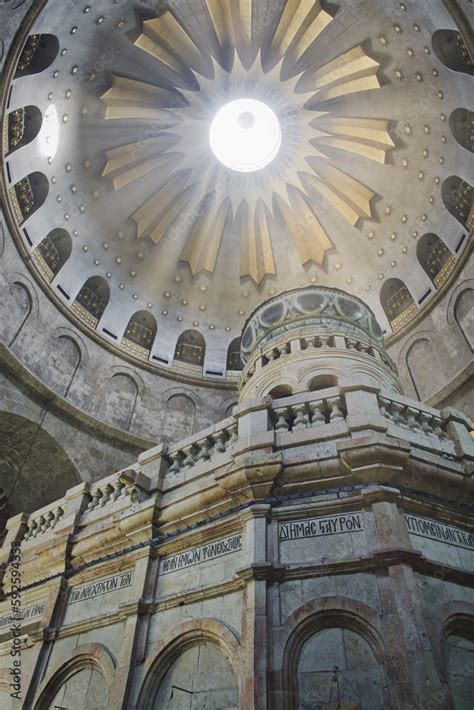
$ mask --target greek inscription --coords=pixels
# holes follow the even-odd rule
[[[423,537],[470,550],[474,550],[474,536],[466,531],[439,523],[431,520],[405,514],[405,518],[409,532],[417,536]]]
[[[130,571],[106,579],[77,588],[72,590],[67,604],[71,604],[88,599],[127,587],[131,585],[134,572]]]
[[[358,532],[363,530],[362,518],[360,513],[337,515],[300,522],[280,523],[279,528],[279,537],[280,541],[285,541],[295,539],[307,538],[331,535],[352,532]]]
[[[160,570],[162,575],[167,574],[232,553],[242,548],[242,537],[240,533],[221,540],[215,541],[206,545],[179,553],[162,559]]]

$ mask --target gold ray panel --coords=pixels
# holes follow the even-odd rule
[[[206,74],[210,66],[192,39],[170,10],[165,10],[159,17],[144,21],[142,25],[142,31],[133,43],[162,62],[179,75],[183,75],[183,70],[190,68],[201,74]]]
[[[179,171],[153,195],[132,215],[132,219],[137,223],[137,238],[149,236],[157,245],[167,229],[189,202],[197,188],[196,182],[185,189],[191,171]]]
[[[304,178],[332,203],[351,225],[355,226],[360,219],[368,219],[372,217],[371,204],[375,193],[358,181],[331,164],[319,160],[316,168],[312,160],[310,163],[317,175],[313,176],[305,174]]]
[[[212,273],[215,269],[216,262],[224,228],[230,206],[230,200],[226,199],[216,210],[215,205],[216,198],[214,194],[205,197],[205,204],[201,206],[200,214],[193,226],[180,259],[189,263],[193,276],[205,269]]]
[[[367,55],[363,48],[359,45],[335,58],[299,82],[298,91],[313,92],[310,101],[319,103],[351,93],[379,88],[380,84],[377,73],[380,66],[378,62]]]
[[[262,199],[258,199],[254,215],[250,211],[246,203],[242,203],[238,211],[240,220],[241,240],[240,273],[241,277],[250,276],[258,286],[266,274],[275,274],[275,268],[268,222],[269,216],[268,211]]]
[[[234,0],[205,0],[209,14],[222,50],[231,47],[235,48],[244,64],[248,65],[248,54],[252,41],[252,17],[254,0],[241,0],[237,2]]]
[[[179,153],[171,153],[161,154],[177,141],[178,137],[173,141],[173,135],[165,133],[156,137],[118,147],[105,152],[107,162],[101,175],[112,177],[114,189],[118,190],[134,180],[143,176],[156,169],[164,171],[178,164],[183,156]]]
[[[315,136],[310,142],[315,148],[319,145],[328,146],[355,153],[384,164],[387,159],[387,154],[395,145],[388,131],[388,121],[373,119],[347,118],[335,118],[324,120],[313,120],[310,125],[315,129]]]
[[[333,245],[326,232],[299,190],[290,184],[287,189],[290,206],[284,201],[279,199],[278,203],[295,246],[300,261],[303,266],[310,260],[322,266],[326,251],[331,249]]]
[[[112,79],[112,86],[100,97],[106,108],[105,119],[155,119],[161,127],[170,127],[178,124],[182,121],[179,116],[163,107],[176,104],[179,94],[142,82],[128,79],[114,75]]]
[[[272,67],[290,50],[291,59],[295,62],[299,60],[302,55],[310,45],[321,33],[333,19],[329,13],[322,9],[320,0],[302,0],[298,2],[287,0],[280,18],[268,52]],[[270,66],[265,57],[265,64],[266,68]]]

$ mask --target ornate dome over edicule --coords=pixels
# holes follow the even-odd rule
[[[149,367],[166,370],[177,356],[192,367],[202,365],[201,349],[225,351],[239,338],[246,319],[260,303],[285,290],[313,284],[340,288],[366,301],[389,336],[409,327],[453,278],[463,259],[473,224],[473,68],[465,35],[455,29],[442,3],[348,0],[333,3],[310,0],[170,0],[166,2],[60,0],[36,10],[22,26],[23,38],[4,75],[11,88],[5,94],[3,146],[7,215],[21,253],[56,305],[93,337]],[[472,8],[467,1],[462,5],[467,17]]]

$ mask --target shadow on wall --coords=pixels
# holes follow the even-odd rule
[[[64,450],[50,434],[38,427],[38,423],[15,414],[0,412],[0,486],[5,492],[13,509],[14,514],[21,512],[32,512],[59,498],[70,488],[80,483],[80,476]]]

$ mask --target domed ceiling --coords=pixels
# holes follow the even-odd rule
[[[403,326],[425,307],[454,272],[467,245],[472,224],[472,65],[466,45],[440,1],[374,3],[370,0],[341,0],[333,4],[309,0],[176,0],[163,3],[99,0],[91,4],[63,0],[49,2],[25,34],[12,67],[12,87],[4,117],[4,171],[19,240],[40,280],[71,317],[115,347],[128,342],[128,353],[161,368],[172,364],[179,335],[191,329],[201,334],[217,374],[225,372],[227,346],[240,335],[245,319],[260,302],[284,290],[314,283],[342,288],[366,301],[388,333]],[[133,318],[138,326],[151,331],[147,339],[134,338]],[[470,128],[455,131],[463,120]]]

